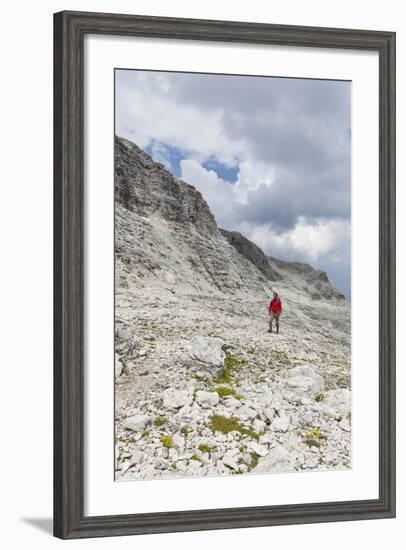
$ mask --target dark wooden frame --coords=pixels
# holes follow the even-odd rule
[[[395,517],[395,33],[388,32],[292,26],[95,13],[61,12],[54,15],[54,535],[61,538],[72,538],[246,527]],[[375,51],[379,53],[380,165],[379,199],[380,203],[379,233],[380,263],[379,270],[381,303],[379,358],[379,499],[373,500],[304,504],[87,517],[83,511],[83,225],[83,41],[86,34],[99,34],[271,44]]]

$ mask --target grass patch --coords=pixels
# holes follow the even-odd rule
[[[163,426],[166,422],[165,418],[160,416],[158,416],[154,419],[153,424],[157,427]]]
[[[318,428],[314,427],[308,431],[304,431],[301,435],[303,439],[303,442],[309,447],[315,447],[320,448],[322,440],[326,440],[326,437]]]
[[[234,374],[237,369],[242,365],[242,361],[236,358],[230,354],[227,354],[224,360],[224,367],[222,371],[219,375],[214,381],[217,384],[223,385],[221,384],[227,385],[231,384],[234,380]]]
[[[241,394],[237,393],[234,389],[228,386],[218,386],[214,388],[213,387],[213,391],[217,393],[219,397],[224,398],[230,396],[234,397],[235,399],[239,400],[242,398]]]
[[[162,444],[165,448],[169,449],[173,447],[173,437],[170,435],[163,435],[165,436],[161,436],[160,440]]]
[[[198,450],[201,451],[203,453],[208,453],[212,451],[215,447],[213,446],[211,446],[206,443],[201,443],[200,445],[199,443]]]
[[[210,416],[210,427],[213,432],[217,431],[222,433],[227,434],[233,431],[236,431],[243,435],[250,437],[254,439],[259,440],[259,435],[256,431],[251,428],[246,428],[240,423],[239,419],[235,417],[227,418],[221,415],[215,415]]]
[[[193,431],[186,426],[182,426],[180,430],[180,434],[185,437],[187,437],[190,432],[191,431]]]
[[[260,457],[261,456],[254,452],[252,453],[251,454],[251,460],[249,464],[248,465],[248,469],[251,470],[257,466]]]
[[[142,432],[141,437],[145,438],[149,436],[150,435],[150,431],[148,430],[146,430]]]
[[[197,461],[202,462],[201,458],[194,454],[194,456],[193,454],[190,458],[190,460],[194,460]]]
[[[261,456],[254,452],[253,452],[249,454],[251,457],[249,462],[242,460],[239,461],[239,464],[244,464],[246,467],[247,465],[248,472],[255,468],[257,465],[260,457]],[[237,472],[240,473],[242,473],[242,471]]]
[[[293,364],[288,354],[284,351],[275,351],[277,350],[273,351],[269,360],[268,361],[268,365],[271,366],[274,364],[277,366],[290,366]]]
[[[193,378],[198,382],[199,382],[207,384],[208,380],[208,378],[207,377],[195,374],[194,373]]]
[[[315,396],[315,400],[316,402],[320,402],[324,399],[324,395],[321,393],[320,393]]]

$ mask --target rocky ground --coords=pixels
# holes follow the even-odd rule
[[[350,352],[348,303],[334,304],[315,302],[303,292],[279,285],[284,304],[280,335],[267,333],[267,296],[255,301],[218,295],[192,295],[169,289],[120,289],[117,294],[116,340],[116,480],[214,475],[351,468],[351,425]]]

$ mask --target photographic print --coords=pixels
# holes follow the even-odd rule
[[[122,481],[214,476],[351,469],[351,81],[115,69],[115,205],[115,480]]]

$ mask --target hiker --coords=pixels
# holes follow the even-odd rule
[[[277,292],[275,290],[273,293],[273,298],[270,302],[268,309],[269,313],[269,327],[268,332],[272,333],[272,328],[273,322],[275,319],[276,332],[279,333],[279,318],[282,311],[282,303]]]

